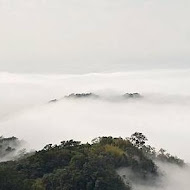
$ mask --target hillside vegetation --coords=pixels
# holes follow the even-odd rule
[[[141,133],[134,133],[131,137],[126,139],[109,137],[101,137],[93,139],[92,143],[81,144],[80,142],[72,140],[66,141],[62,141],[60,145],[53,145],[51,144],[47,145],[41,150],[29,155],[25,155],[15,161],[3,162],[0,165],[0,189],[3,190],[129,190],[132,188],[117,174],[117,169],[122,168],[130,168],[136,175],[144,180],[150,179],[154,180],[159,174],[154,160],[158,159],[163,161],[177,164],[183,166],[184,162],[181,160],[168,154],[162,149],[158,152],[150,146],[145,145],[146,137]]]

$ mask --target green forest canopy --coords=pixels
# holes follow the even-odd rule
[[[102,137],[94,139],[91,144],[88,143],[82,144],[78,141],[71,140],[67,141],[62,141],[60,145],[47,144],[43,149],[32,154],[25,154],[19,159],[12,161],[4,162],[0,163],[0,189],[3,190],[129,190],[131,189],[130,185],[126,184],[122,178],[117,172],[118,168],[126,167],[131,169],[139,177],[146,181],[151,175],[153,179],[159,175],[154,160],[159,160],[176,164],[182,167],[184,164],[183,160],[176,157],[172,156],[162,149],[160,151],[156,152],[155,148],[151,147],[150,145],[146,145],[147,138],[141,133],[135,132],[130,138],[122,139],[124,138]],[[4,142],[3,137],[0,138],[0,154],[2,147],[6,151],[6,147],[2,146]],[[7,144],[8,150],[15,151]],[[12,137],[12,141],[16,141],[19,139]]]

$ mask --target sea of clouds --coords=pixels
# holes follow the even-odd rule
[[[147,71],[115,73],[88,74],[80,75],[52,75],[0,73],[0,86],[1,90],[0,103],[0,134],[4,136],[14,136],[27,141],[31,148],[37,149],[41,148],[48,143],[58,143],[63,140],[69,139],[73,139],[90,142],[95,137],[107,135],[126,137],[137,131],[143,132],[149,138],[149,143],[158,148],[163,147],[171,153],[184,159],[190,162],[190,154],[187,150],[190,142],[189,136],[190,132],[189,123],[190,125],[190,70],[161,70],[159,71]],[[99,99],[63,99],[63,97],[71,93],[86,93],[92,92],[105,98]],[[120,98],[124,93],[132,93],[137,92],[141,94],[143,98],[132,100],[124,100]],[[55,103],[47,103],[51,100],[56,98],[61,100]]]

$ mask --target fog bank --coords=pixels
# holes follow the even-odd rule
[[[190,120],[189,116],[190,110],[190,71],[186,70],[160,71],[153,71],[135,72],[96,74],[76,75],[44,75],[22,74],[0,73],[0,86],[1,90],[0,105],[0,133],[4,136],[15,136],[28,142],[32,149],[38,149],[49,143],[58,143],[63,140],[72,139],[84,141],[90,141],[95,137],[112,135],[126,137],[138,130],[144,133],[148,137],[150,144],[158,148],[162,147],[168,150],[171,154],[179,156],[189,162],[190,158],[188,147],[190,142],[189,137],[190,131],[189,126]],[[99,100],[86,99],[84,100],[69,100],[63,99],[55,103],[49,104],[49,100],[57,98],[60,99],[72,93],[85,93],[92,92],[106,98]],[[112,101],[112,97],[119,97],[127,92],[130,93],[137,92],[144,96],[140,100]]]
[[[123,168],[118,170],[118,174],[125,180],[123,181],[130,181],[130,185],[131,185],[133,190],[180,190],[178,189],[188,190],[190,185],[190,180],[189,182],[190,174],[190,170],[189,166],[184,167],[180,167],[176,165],[167,163],[160,162],[156,162],[156,163],[159,168],[159,177],[154,179],[150,178],[150,180],[144,180],[137,178],[137,177],[131,170],[127,168]]]

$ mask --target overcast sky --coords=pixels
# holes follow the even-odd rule
[[[32,0],[0,0],[0,71],[16,72],[57,73],[81,73],[92,72],[121,71],[131,69],[181,68],[188,68],[190,64],[190,0],[142,0],[138,1],[130,0]]]

